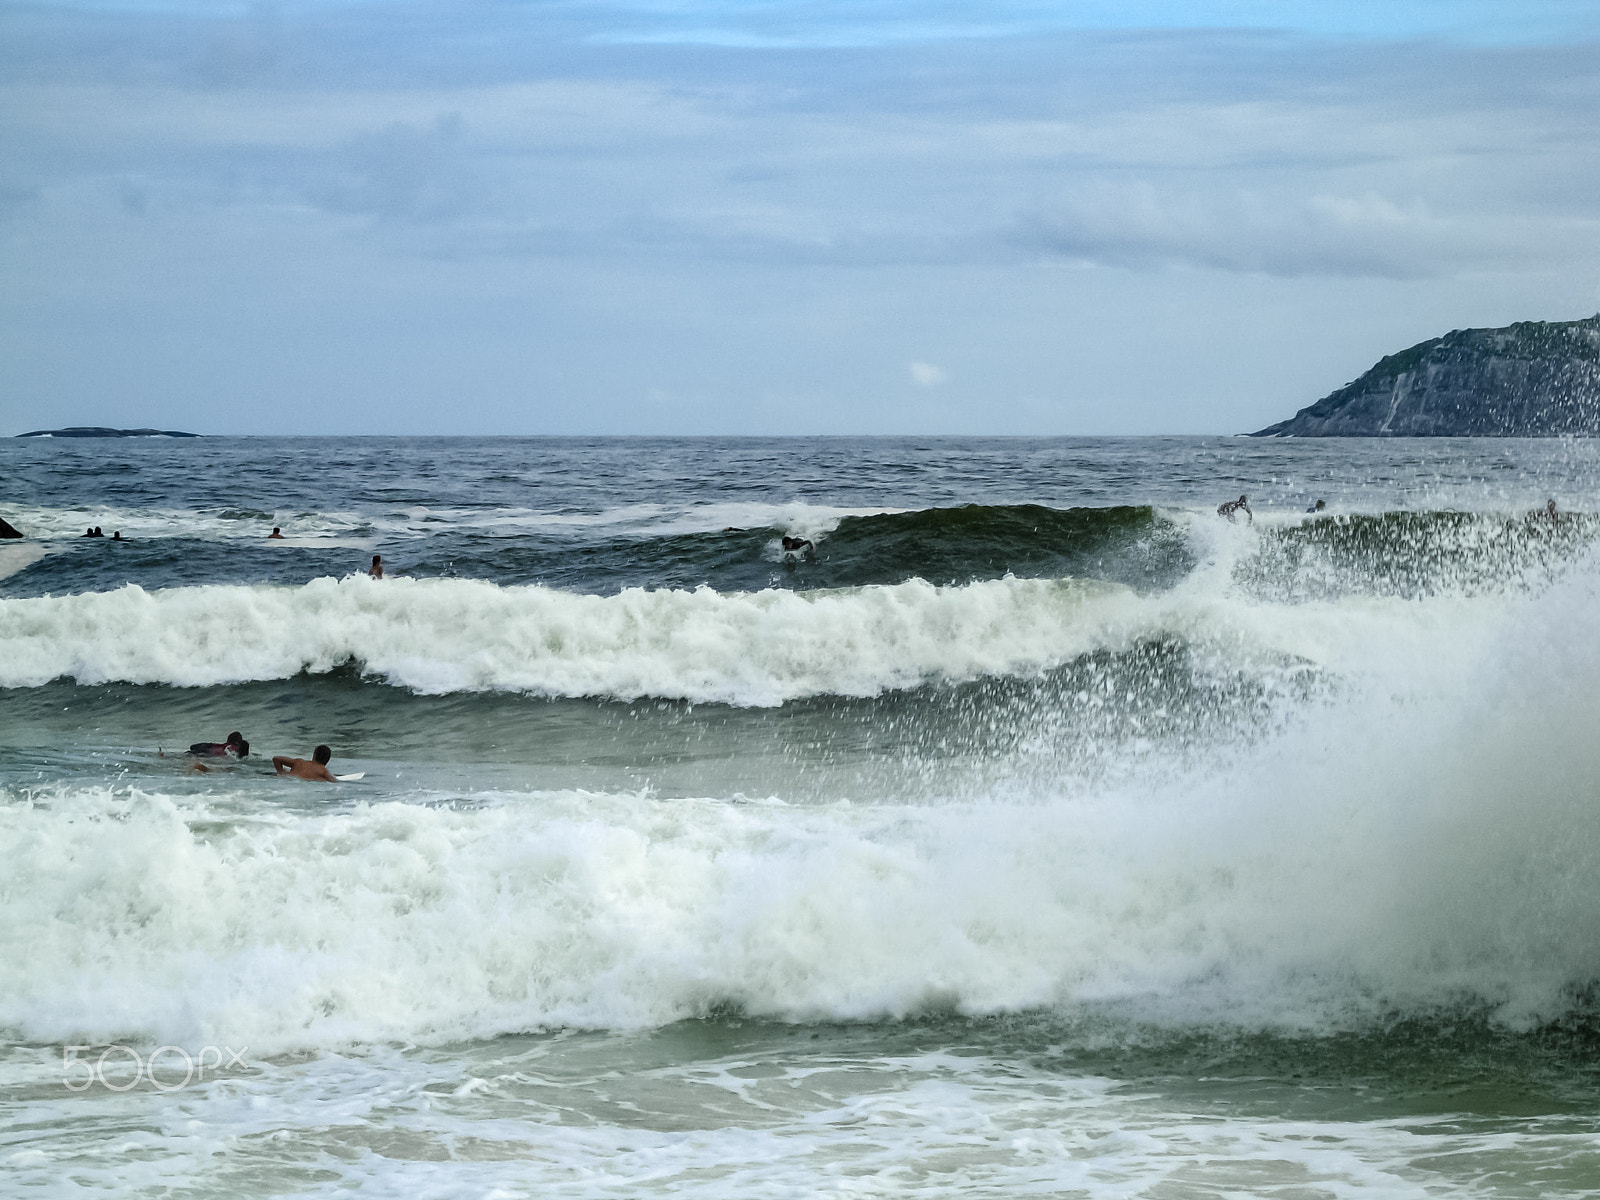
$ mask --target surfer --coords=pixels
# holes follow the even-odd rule
[[[1324,511],[1326,507],[1326,501],[1322,499],[1317,499],[1315,503],[1307,508],[1306,513],[1315,513]]]
[[[1219,505],[1218,510],[1219,515],[1227,516],[1230,521],[1234,520],[1237,512],[1242,510],[1246,513],[1251,524],[1253,524],[1253,514],[1247,503],[1247,496],[1242,494],[1237,501],[1229,501]]]
[[[83,536],[87,538],[100,538],[104,536],[99,526],[88,528]]]
[[[272,531],[268,536],[268,540],[285,540],[281,532],[280,527],[274,526]]]
[[[800,553],[808,550],[814,550],[814,544],[808,539],[786,535],[781,538],[782,549],[786,552]]]
[[[368,573],[370,578],[377,579],[382,579],[384,576],[384,572],[381,555],[373,554],[372,563]]]
[[[248,756],[249,745],[240,732],[236,731],[229,734],[224,742],[199,742],[191,745],[187,753],[197,757],[222,757],[231,755],[242,759]]]
[[[125,540],[121,538],[120,531],[114,531],[113,535],[111,540],[118,541],[122,541]]]
[[[314,748],[312,759],[308,760],[284,756],[274,756],[272,762],[276,773],[302,779],[333,782],[337,781],[335,776],[328,770],[327,764],[331,759],[331,749],[326,745],[319,745]]]

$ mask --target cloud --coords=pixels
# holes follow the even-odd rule
[[[1524,220],[1481,214],[1445,216],[1416,196],[1400,202],[1374,192],[1350,196],[1238,190],[1200,194],[1125,183],[1091,185],[1051,210],[1021,217],[1014,235],[1021,246],[1082,264],[1140,269],[1181,267],[1282,276],[1368,277],[1407,280],[1445,276],[1467,270],[1498,270],[1552,259],[1577,229],[1569,222],[1559,237]],[[1577,222],[1592,239],[1600,222]]]
[[[360,134],[320,157],[318,176],[305,191],[308,198],[321,206],[339,212],[368,214],[382,218],[434,221],[458,218],[486,197],[486,190],[476,163],[464,143],[464,123],[459,113],[440,114],[430,128],[396,121],[377,131]]]
[[[947,381],[948,376],[945,370],[935,365],[919,361],[913,361],[908,364],[908,373],[912,383],[919,387],[928,388],[934,387]]]

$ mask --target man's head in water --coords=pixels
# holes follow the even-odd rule
[[[315,763],[324,766],[331,760],[331,749],[326,745],[319,745],[314,748],[312,759]]]
[[[224,745],[230,748],[241,758],[247,757],[249,752],[249,743],[242,736],[240,732],[236,731],[229,734]]]

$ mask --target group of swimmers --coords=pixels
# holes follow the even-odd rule
[[[103,530],[98,525],[87,529],[83,537],[88,538],[104,538]],[[126,540],[121,538],[120,531],[114,531],[110,540],[119,541]]]
[[[310,760],[285,756],[273,756],[272,763],[276,774],[302,779],[334,782],[338,779],[329,770],[327,765],[331,759],[331,749],[326,745],[317,745]],[[190,765],[191,771],[206,772],[210,769],[201,759],[227,757],[243,759],[249,756],[249,744],[238,731],[234,731],[222,742],[199,742],[191,745],[187,753],[197,760]]]

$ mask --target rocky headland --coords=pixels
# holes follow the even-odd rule
[[[1600,315],[1570,322],[1520,322],[1503,328],[1457,330],[1384,358],[1362,376],[1287,419],[1250,436],[1426,437],[1431,436],[1534,437],[1600,435]]]

